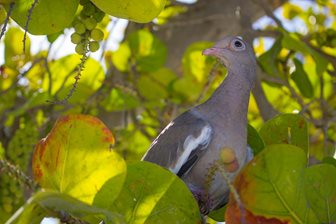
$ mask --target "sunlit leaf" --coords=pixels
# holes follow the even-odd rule
[[[277,116],[270,120],[265,123],[260,130],[259,133],[263,140],[266,145],[277,144],[283,144],[283,143],[295,145],[305,150],[308,157],[308,147],[309,143],[308,138],[308,132],[307,123],[303,116],[296,114],[283,114]]]
[[[121,111],[133,109],[139,106],[140,102],[137,98],[137,97],[127,92],[120,90],[122,89],[113,88],[110,92],[108,96],[101,102],[101,105],[108,111]]]
[[[32,11],[28,25],[28,31],[32,34],[38,35],[55,33],[62,30],[71,24],[75,15],[78,5],[79,0],[56,0],[58,1],[50,0],[39,0],[36,5]],[[32,6],[34,0],[15,0],[14,9],[11,16],[23,29],[26,24],[28,12]]]
[[[294,58],[293,60],[295,65],[295,70],[291,75],[292,80],[293,80],[303,96],[308,98],[312,98],[314,95],[313,87],[309,79],[307,74],[304,69],[302,64],[298,59]]]
[[[158,69],[163,66],[166,60],[167,53],[167,49],[165,45],[156,37],[150,32],[145,30],[140,30],[130,34],[127,40],[133,57],[135,61],[135,65],[138,70],[144,72],[152,72]]]
[[[304,189],[308,202],[308,206],[312,208],[318,219],[318,223],[336,223],[336,167],[332,165],[328,164],[319,164],[314,166],[313,166],[306,169],[304,175]]]
[[[114,0],[113,3],[108,0],[91,0],[96,6],[106,13],[113,16],[130,20],[141,23],[147,23],[154,19],[163,9],[167,0],[144,0],[140,1],[136,0]]]
[[[146,98],[150,100],[166,99],[169,96],[170,92],[170,88],[172,83],[177,77],[171,70],[164,68],[162,68],[158,70],[149,74],[145,74],[138,78],[138,88],[140,93]]]
[[[105,199],[110,197],[110,189],[113,189],[117,181],[108,181],[97,194],[94,201],[94,205],[102,208],[122,214],[124,216],[126,223],[160,223],[164,220],[169,220],[169,223],[199,223],[200,219],[199,208],[191,193],[181,179],[170,172],[154,164],[143,162],[138,162],[128,166],[127,171],[127,176],[123,188],[118,197],[113,202]]]
[[[288,3],[287,3],[282,6],[283,14],[284,18],[288,19],[292,19],[302,12],[303,12],[303,9],[300,7],[294,4]]]
[[[23,31],[16,27],[12,28],[10,28],[6,33],[4,41],[5,41],[5,65],[11,68],[15,68],[23,66],[26,62],[30,60],[30,39],[28,36],[26,39],[26,43],[25,52],[23,52],[23,42],[22,42],[24,35]]]
[[[33,157],[33,172],[35,180],[44,188],[51,189],[67,194],[88,203],[92,202],[94,196],[107,179],[120,175],[124,175],[126,167],[122,158],[111,148],[114,142],[112,134],[106,126],[101,121],[94,117],[86,115],[68,115],[58,119],[53,128],[46,138],[42,139],[37,145]]]
[[[270,145],[257,155],[238,175],[234,181],[234,185],[239,195],[243,207],[239,206],[233,195],[230,195],[230,199],[227,210],[226,219],[228,223],[241,223],[241,220],[246,220],[246,224],[259,223],[278,223],[309,224],[318,223],[311,209],[307,204],[304,191],[302,190],[303,184],[303,172],[307,165],[307,161],[306,156],[303,150],[295,146],[289,145]]]
[[[212,46],[214,44],[211,42],[197,42],[188,46],[182,58],[182,63],[184,75],[193,77],[197,82],[205,84],[204,83],[208,77],[211,69],[214,64],[214,59],[210,57],[203,56],[202,53],[203,50]]]
[[[115,67],[119,70],[124,72],[129,70],[130,66],[130,62],[131,52],[130,48],[128,44],[124,42],[125,43],[121,43],[117,51],[115,51],[112,55],[112,61]]]
[[[261,66],[266,73],[271,76],[281,77],[282,75],[279,70],[277,66],[276,60],[280,52],[282,47],[281,44],[282,37],[279,37],[274,43],[270,49],[261,55],[259,56],[258,60]]]

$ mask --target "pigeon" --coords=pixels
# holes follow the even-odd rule
[[[223,207],[228,201],[230,191],[228,181],[233,179],[245,164],[251,160],[253,155],[247,144],[247,116],[250,93],[256,80],[256,61],[253,49],[241,37],[228,36],[217,42],[214,46],[203,51],[203,55],[216,57],[227,69],[227,74],[224,80],[209,98],[205,102],[190,109],[178,116],[167,125],[152,143],[142,160],[154,163],[168,169],[182,179],[191,191],[198,203],[201,214],[206,215],[212,211]]]

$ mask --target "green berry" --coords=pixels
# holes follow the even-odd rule
[[[89,44],[89,50],[92,52],[96,52],[99,48],[99,43],[96,41],[91,41]]]
[[[100,22],[104,17],[105,15],[106,14],[97,8],[99,10],[97,11],[93,14],[93,18],[98,22]]]
[[[96,28],[92,30],[90,34],[90,37],[95,41],[99,41],[103,40],[104,36],[104,33],[99,29]]]
[[[80,55],[82,55],[86,52],[85,51],[86,46],[82,43],[78,44],[75,48],[76,53]]]
[[[86,28],[86,29],[91,30],[95,28],[97,24],[96,20],[92,18],[88,18],[83,21],[83,22]]]
[[[95,6],[93,4],[89,3],[87,5],[86,3],[83,7],[82,11],[84,15],[89,16],[95,13]]]
[[[80,43],[82,39],[81,35],[77,33],[73,33],[71,36],[71,42],[75,44],[79,44]]]
[[[77,23],[74,27],[74,28],[76,32],[76,33],[80,34],[84,34],[86,30],[85,25],[82,23]]]

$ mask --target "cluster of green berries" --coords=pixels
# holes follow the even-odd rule
[[[98,50],[100,46],[99,45],[99,41],[103,40],[104,34],[102,30],[96,27],[98,23],[102,20],[105,14],[93,4],[88,0],[80,0],[80,4],[84,7],[83,8],[78,18],[76,18],[73,25],[74,25],[75,32],[71,36],[71,42],[76,44],[75,50],[77,54],[83,55],[88,50],[94,52]]]

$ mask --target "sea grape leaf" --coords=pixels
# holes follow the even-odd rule
[[[163,66],[166,60],[167,53],[167,49],[163,42],[162,42],[150,32],[146,30],[138,30],[138,31],[131,33],[128,37],[127,41],[129,45],[131,51],[132,57],[134,57],[136,68],[141,72],[151,72],[155,71]]]
[[[136,0],[115,0],[112,2],[109,0],[91,0],[96,6],[106,13],[113,16],[130,20],[135,22],[142,23],[147,23],[154,19],[154,18],[158,16],[165,6],[166,0],[144,0],[140,1]]]
[[[23,43],[22,41],[24,36],[24,32],[20,29],[17,27],[13,27],[7,30],[4,41],[5,49],[5,65],[10,68],[14,69],[20,67],[22,67],[26,62],[30,60],[30,38],[26,37],[25,52],[23,52]]]
[[[304,54],[311,55],[315,61],[316,63],[316,73],[319,74],[324,74],[322,73],[326,70],[328,63],[329,63],[327,59],[325,58],[319,53],[310,47],[298,38],[297,35],[293,34],[289,34],[285,32],[283,32],[282,45],[283,47],[288,49],[291,50],[298,51]]]
[[[102,219],[110,223],[122,223],[121,216],[115,213],[99,208],[89,205],[74,198],[66,194],[58,192],[47,190],[48,191],[40,191],[33,195],[22,208],[17,211],[7,222],[6,224],[18,223],[23,224],[40,224],[44,217],[57,216],[57,212],[65,212],[68,214],[80,219],[80,220],[92,223],[99,223]]]
[[[79,0],[56,0],[58,1],[50,0],[38,0],[30,16],[30,20],[28,22],[28,32],[35,35],[45,35],[55,33],[60,31],[69,26],[73,20],[78,6]],[[35,0],[15,0],[15,4],[11,16],[11,18],[16,22],[23,28],[26,26],[28,12],[31,8]]]
[[[112,201],[105,199],[111,197],[111,190],[118,181],[112,179],[106,182],[96,196],[94,200],[94,205],[110,211],[114,211],[124,216],[126,223],[161,223],[165,220],[169,220],[169,223],[200,223],[200,217],[198,205],[193,196],[182,180],[167,170],[155,164],[144,162],[136,162],[127,166],[127,176],[122,190],[116,199]]]
[[[248,124],[247,131],[247,142],[248,144],[251,148],[253,152],[254,156],[258,154],[258,153],[262,151],[265,146],[263,140],[257,131],[252,125]]]
[[[302,64],[298,59],[294,58],[293,61],[295,65],[295,71],[291,74],[291,78],[295,83],[301,93],[304,97],[311,98],[314,96],[314,90],[312,84],[309,79],[307,74],[304,69]]]
[[[296,114],[282,114],[273,118],[265,123],[260,129],[259,133],[263,140],[266,145],[275,144],[281,144],[283,143],[295,145],[305,150],[308,157],[308,149],[309,145],[308,136],[308,130],[307,123],[303,116]]]
[[[86,115],[68,115],[58,119],[49,134],[37,144],[33,157],[33,172],[35,180],[39,183],[42,188],[51,189],[67,194],[80,200],[87,203],[91,203],[95,194],[108,179],[117,176],[125,176],[125,172],[126,166],[124,160],[111,148],[114,143],[114,139],[112,134],[108,128],[98,119],[92,116]]]
[[[304,173],[304,188],[308,203],[316,215],[318,219],[318,223],[336,223],[336,167],[330,164],[319,164],[314,166],[307,168]]]
[[[303,173],[307,165],[307,159],[304,151],[296,146],[283,144],[265,146],[264,150],[257,155],[252,161],[248,163],[238,175],[234,181],[234,186],[239,195],[240,200],[239,204],[231,194],[226,214],[226,221],[229,223],[240,223],[241,219],[247,220],[245,223],[292,223],[309,224],[317,223],[316,217],[311,209],[307,204],[303,188],[304,180]]]
[[[277,66],[276,60],[282,48],[281,43],[282,37],[280,36],[281,37],[277,38],[270,49],[258,57],[258,61],[263,69],[268,75],[276,77],[282,77],[282,75],[279,70]]]

